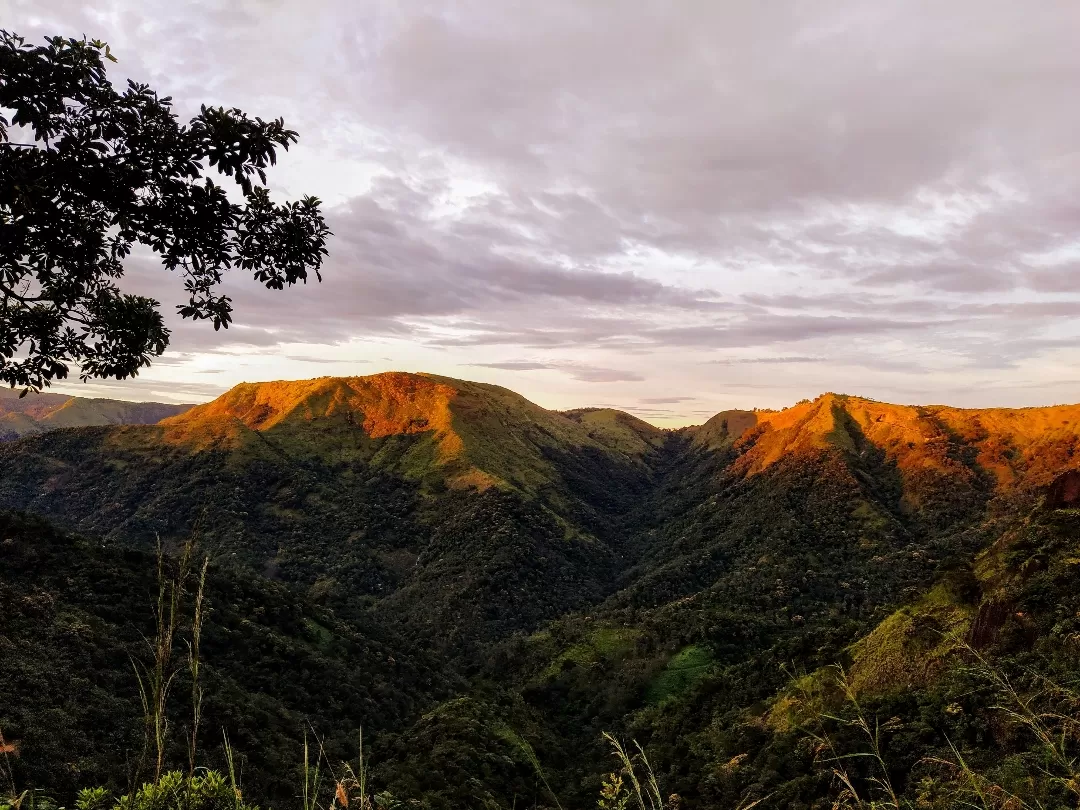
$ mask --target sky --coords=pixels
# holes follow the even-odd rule
[[[181,280],[142,255],[130,261],[122,287],[161,300],[174,334],[168,353],[133,381],[55,386],[80,395],[167,401],[205,401],[238,382],[417,370],[503,385],[548,408],[613,405],[665,426],[699,423],[723,408],[782,407],[829,390],[894,402],[1020,407],[1080,401],[1080,50],[1080,3],[984,0],[527,0],[218,0],[0,0],[0,25],[32,39],[59,34],[105,39],[118,59],[109,76],[148,82],[189,118],[201,103],[234,106],[264,118],[282,116],[301,139],[269,176],[276,200],[319,195],[333,233],[323,283],[270,292],[236,270],[226,281],[237,321],[226,333],[172,316],[182,297]]]

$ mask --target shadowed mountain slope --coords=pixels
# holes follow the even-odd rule
[[[240,385],[216,400],[155,425],[88,429],[35,436],[0,448],[0,505],[46,514],[66,527],[145,547],[159,536],[174,543],[198,530],[209,546],[264,574],[307,588],[348,611],[394,595],[395,620],[420,636],[465,648],[490,635],[503,635],[604,597],[621,566],[623,538],[616,530],[617,515],[629,509],[652,486],[650,462],[658,432],[635,420],[613,418],[591,434],[580,421],[542,408],[503,388],[425,375],[390,373],[373,376]]]
[[[151,424],[183,412],[193,406],[145,402],[134,402],[46,393],[30,393],[22,398],[17,390],[0,388],[0,441],[8,440],[62,428],[130,424]]]
[[[565,416],[583,426],[590,437],[610,448],[620,450],[632,456],[643,456],[664,445],[667,436],[666,432],[628,413],[610,408],[583,408],[560,412]]]
[[[0,719],[6,740],[17,745],[17,755],[6,759],[20,784],[50,784],[68,794],[89,781],[123,789],[143,745],[140,697],[132,666],[148,657],[147,638],[154,636],[155,555],[62,534],[37,518],[0,512]],[[244,769],[245,791],[286,804],[296,796],[292,774],[304,735],[315,729],[336,758],[355,757],[357,739],[346,730],[363,726],[365,733],[399,727],[450,690],[452,683],[429,656],[411,657],[372,621],[350,622],[282,585],[227,566],[227,561],[216,559],[209,570],[203,607],[209,617],[202,638],[202,679],[207,701],[202,708],[213,721],[203,725],[200,743],[208,764],[224,767],[220,747],[223,731],[241,751],[259,752],[259,767]],[[175,699],[192,687],[186,668],[176,676],[171,704],[177,726],[191,724]],[[186,594],[177,636],[190,639],[192,593]],[[171,756],[182,757],[184,743],[176,738]],[[175,565],[166,562],[167,577],[175,576]]]
[[[911,554],[946,554],[962,531],[983,515],[991,501],[1022,503],[1080,459],[1080,406],[970,410],[941,407],[896,406],[856,397],[827,394],[782,411],[724,412],[702,426],[680,432],[684,445],[653,499],[652,512],[664,516],[637,536],[639,560],[632,572],[641,572],[627,593],[641,592],[636,601],[665,601],[716,585],[736,558],[749,560],[758,548],[791,547],[790,557],[775,558],[788,566],[805,553],[819,558],[828,546],[860,565],[892,566],[894,574],[926,567],[912,564]],[[825,568],[834,572],[838,557]]]

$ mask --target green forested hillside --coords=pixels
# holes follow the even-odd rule
[[[21,784],[47,785],[62,796],[90,783],[124,787],[136,764],[142,747],[142,713],[132,661],[153,658],[146,642],[153,634],[157,587],[154,554],[60,534],[40,519],[3,513],[0,517],[0,700],[5,738],[19,743],[14,775]],[[220,560],[211,566],[206,595],[207,618],[202,643],[206,722],[201,731],[208,759],[219,765],[223,732],[256,764],[245,769],[249,790],[266,799],[291,799],[295,791],[298,747],[309,724],[340,757],[355,755],[357,740],[347,732],[362,725],[373,731],[396,728],[452,691],[455,681],[432,657],[403,650],[372,622],[345,621],[277,582],[249,575]],[[169,704],[178,732],[173,741],[173,757],[185,758],[182,729],[190,727],[190,678],[180,672]],[[178,633],[190,638],[191,610],[187,611]]]
[[[77,784],[124,781],[141,717],[130,662],[150,628],[156,539],[175,550],[195,533],[212,561],[206,638],[206,757],[219,764],[221,727],[244,757],[248,799],[285,806],[294,781],[306,722],[327,740],[330,761],[351,757],[362,725],[378,788],[434,807],[539,805],[593,806],[612,761],[602,731],[641,742],[663,787],[688,807],[859,805],[843,794],[845,777],[863,798],[891,787],[900,799],[931,808],[970,799],[975,785],[997,797],[1067,807],[1071,726],[1056,761],[1007,693],[1062,716],[1075,678],[1077,485],[1070,476],[1080,434],[1080,408],[973,411],[902,407],[831,394],[784,411],[726,412],[700,428],[664,433],[616,410],[546,411],[503,389],[419,374],[244,386],[159,426],[96,428],[51,433],[0,446],[0,506],[46,517],[5,517],[0,558],[5,607],[0,625],[3,676],[0,730],[19,741],[18,778],[69,796]],[[858,714],[879,721],[883,773],[868,753]],[[531,748],[553,790],[542,786],[523,740]],[[183,722],[182,686],[171,710]],[[106,733],[128,744],[100,746]]]

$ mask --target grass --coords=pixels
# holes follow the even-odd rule
[[[779,733],[791,732],[812,722],[826,712],[827,708],[835,704],[840,691],[836,682],[836,670],[832,667],[824,667],[793,678],[790,684],[781,693],[770,707],[765,717],[765,721],[768,727]]]
[[[600,627],[592,630],[584,640],[571,646],[555,657],[541,675],[541,679],[549,680],[554,678],[569,664],[586,668],[595,667],[606,661],[632,651],[635,640],[640,636],[640,630],[629,628]]]
[[[864,741],[864,749],[846,752],[840,751],[828,734],[812,735],[815,745],[815,757],[828,767],[840,790],[833,804],[833,810],[899,810],[902,806],[883,755],[883,736],[894,729],[898,721],[891,719],[884,724],[879,723],[877,718],[869,718],[862,708],[858,695],[848,674],[841,667],[836,667],[837,682],[844,694],[851,709],[847,717],[824,715],[825,719],[856,730]],[[869,764],[869,772],[862,775],[848,765],[863,761]]]
[[[198,767],[196,743],[203,701],[200,679],[202,630],[205,617],[204,597],[209,558],[196,566],[197,547],[193,538],[182,547],[176,560],[168,559],[162,544],[158,543],[154,636],[145,640],[150,654],[146,660],[132,660],[142,702],[146,734],[144,750],[129,791],[115,798],[104,788],[83,788],[78,794],[74,810],[258,810],[243,800],[234,750],[227,737],[223,737],[225,772]],[[312,730],[305,729],[297,800],[303,810],[393,810],[420,805],[415,801],[401,801],[387,793],[373,793],[361,735],[357,763],[344,762],[333,768],[321,738]],[[664,800],[656,777],[643,749],[635,743],[636,752],[631,756],[612,734],[604,733],[623,767],[605,781],[599,807],[623,810],[631,803],[641,810],[676,810],[679,804],[677,797]],[[172,726],[166,713],[175,677],[185,668],[191,677],[190,726],[187,732],[188,770],[166,769]],[[0,775],[9,782],[0,798],[0,810],[61,810],[40,790],[17,791],[9,756],[17,750],[0,735]],[[590,635],[589,642],[569,649],[562,657],[580,655],[582,659],[615,654],[630,647],[637,632],[618,628],[599,628]],[[496,735],[516,746],[534,770],[552,803],[560,810],[563,806],[548,780],[533,748],[509,726],[495,722]],[[307,630],[320,640],[332,636],[326,627],[306,619]],[[151,777],[139,784],[140,775],[145,772]],[[177,656],[178,647],[186,648],[185,656]],[[497,807],[487,800],[484,807]]]
[[[666,435],[662,430],[627,413],[609,408],[581,409],[564,412],[565,416],[582,425],[586,430],[591,438],[616,451],[631,457],[639,457],[644,456],[664,443]]]
[[[822,762],[830,767],[839,787],[839,800],[853,806],[899,807],[905,802],[887,781],[885,738],[894,730],[889,720],[879,724],[859,703],[876,692],[907,688],[930,676],[958,649],[955,634],[965,629],[971,609],[956,602],[945,589],[934,589],[917,605],[892,615],[869,639],[850,649],[855,661],[846,676],[846,693],[855,716],[836,714],[830,719],[856,731],[866,750],[831,751]],[[1074,760],[1065,742],[1058,744],[1059,735],[1067,740],[1073,732],[1068,715],[1059,710],[1048,711],[1005,679],[995,683],[1002,696],[997,711],[1035,741],[1032,751],[1064,791],[1076,780]],[[548,675],[557,675],[567,663],[595,670],[597,680],[602,680],[606,662],[634,648],[637,631],[618,627],[596,627],[573,639],[577,642],[560,651],[552,641],[552,653],[538,659]],[[602,806],[640,805],[654,807],[663,794],[649,792],[652,769],[643,753],[618,745],[621,768],[606,779]],[[992,790],[1002,781],[978,770],[980,762],[968,762],[969,752],[959,746],[946,755],[938,752],[938,761],[952,790],[970,792],[971,801],[986,803],[1006,794]],[[677,651],[654,682],[650,698],[660,701],[687,689],[712,664],[707,647],[692,645]],[[183,587],[170,589],[164,586],[158,605],[159,621],[164,615],[167,633],[159,629],[158,636],[168,636],[169,643],[150,647],[169,651],[162,671],[168,672],[178,665],[190,668],[193,682],[198,682],[198,635],[194,633],[186,662],[173,653],[173,634],[170,604],[177,593],[190,595]],[[332,781],[314,779],[304,801],[305,810],[312,810],[326,799],[322,787],[342,785],[348,774]],[[304,773],[317,776],[324,754],[308,752]],[[800,679],[804,692],[820,685],[813,674]],[[854,764],[867,765],[876,774],[868,779],[856,774]],[[199,693],[192,689],[192,702],[198,727]],[[160,758],[155,772],[155,782],[163,778]],[[188,779],[193,777],[195,754],[192,750]],[[157,705],[157,698],[144,701],[147,706]],[[157,695],[154,686],[143,693]],[[307,627],[318,637],[318,628]]]
[[[163,774],[169,727],[167,707],[174,678],[185,664],[174,665],[175,648],[196,551],[196,541],[194,535],[183,546],[177,561],[175,575],[167,575],[164,549],[159,537],[157,551],[157,573],[158,593],[155,607],[156,633],[152,639],[145,639],[150,651],[150,662],[132,658],[145,720],[145,735],[143,751],[133,777],[133,783],[137,782],[146,766],[146,758],[153,752],[154,785],[159,782]],[[189,740],[189,780],[194,776],[198,728],[201,720],[202,693],[199,683],[199,648],[203,618],[203,601],[208,561],[206,557],[201,567],[197,590],[192,603],[191,638],[186,643],[188,652],[186,666],[192,677],[191,707],[192,717]]]
[[[921,779],[913,779],[915,796],[899,794],[892,780],[886,753],[888,736],[903,729],[903,723],[895,717],[882,722],[864,709],[851,674],[836,666],[834,678],[844,697],[844,705],[838,714],[821,714],[821,723],[832,723],[834,732],[809,732],[817,762],[829,770],[837,789],[832,805],[833,810],[915,810],[963,807],[978,810],[1045,810],[1080,806],[1080,693],[1044,678],[1034,677],[1037,687],[1022,691],[1011,678],[965,641],[954,637],[953,642],[971,663],[964,668],[992,690],[997,702],[991,707],[998,720],[998,735],[1013,737],[1023,735],[1028,742],[1026,751],[989,761],[980,770],[954,741],[947,740],[947,750],[943,754],[929,753],[916,763]],[[854,730],[862,746],[843,750],[836,741],[840,730]]]
[[[957,639],[967,631],[973,618],[975,608],[957,603],[944,585],[938,584],[914,605],[900,609],[881,622],[871,633],[853,645],[849,650],[852,660],[849,674],[853,690],[859,694],[879,694],[926,685],[946,664],[958,647]]]
[[[646,698],[649,703],[655,705],[663,702],[686,691],[708,674],[714,662],[714,657],[709,649],[701,645],[690,645],[681,649],[670,659],[662,672],[653,679],[649,686]]]
[[[453,489],[515,489],[528,494],[547,493],[551,498],[561,483],[560,471],[551,458],[587,449],[605,458],[609,465],[642,474],[641,459],[659,445],[667,434],[629,415],[613,410],[579,419],[545,409],[502,387],[424,374],[385,373],[367,377],[327,378],[305,381],[240,384],[215,401],[168,420],[155,434],[163,441],[191,452],[214,447],[227,450],[232,462],[283,456],[300,459],[313,456],[345,462],[359,462],[433,487],[448,486]]]
[[[884,534],[892,527],[892,521],[868,502],[862,499],[857,505],[851,515],[861,522],[866,532],[876,537]]]
[[[332,643],[334,637],[332,631],[314,619],[308,617],[304,617],[303,622],[311,638],[319,648],[325,648]]]

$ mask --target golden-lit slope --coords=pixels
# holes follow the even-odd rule
[[[310,380],[241,383],[216,399],[163,422],[171,438],[227,438],[241,430],[266,431],[291,423],[307,422],[341,416],[372,438],[434,430],[443,439],[450,433],[449,402],[458,394],[455,389],[418,375],[388,373],[366,377],[338,378],[327,377]]]
[[[133,402],[105,399],[77,397],[50,393],[30,393],[23,397],[19,397],[20,391],[0,388],[0,437],[14,438],[61,428],[129,424],[152,424],[188,409],[191,405],[175,405],[147,402]]]
[[[744,440],[745,450],[737,463],[748,473],[761,471],[786,456],[810,450],[834,448],[858,455],[872,449],[883,451],[886,460],[906,472],[921,470],[953,471],[977,467],[992,474],[1000,485],[1011,485],[1026,477],[1033,485],[1046,483],[1059,471],[1069,467],[1080,436],[1080,405],[1011,409],[965,409],[942,406],[915,406],[893,405],[862,398],[829,393],[780,411],[726,411],[690,432],[695,445],[715,450]]]
[[[20,396],[22,390],[0,387],[0,415],[15,414],[21,414],[35,420],[42,418],[66,403],[71,398],[65,395],[49,393],[29,393],[25,396]]]
[[[580,421],[541,407],[502,387],[423,374],[392,372],[362,377],[328,377],[301,381],[240,384],[214,401],[163,422],[165,441],[198,449],[242,447],[257,433],[284,452],[336,452],[346,447],[359,447],[361,455],[369,451],[368,461],[421,477],[438,468],[452,485],[484,488],[500,482],[528,489],[549,484],[553,477],[546,455],[589,447],[634,464],[655,444],[642,437],[663,433],[627,415],[607,418],[612,424],[591,431]],[[391,452],[380,439],[414,435],[418,441]]]
[[[112,443],[151,452],[158,442],[195,451],[212,449],[330,458],[349,463],[360,461],[418,478],[434,472],[453,485],[487,487],[497,482],[533,491],[554,481],[551,459],[585,449],[620,463],[637,464],[666,441],[667,433],[627,413],[610,409],[582,409],[561,413],[545,409],[502,387],[429,375],[392,372],[370,376],[240,384],[214,401],[162,420],[160,431],[119,431],[109,436]],[[1072,464],[1073,453],[1080,450],[1080,405],[1017,409],[961,409],[942,406],[891,405],[853,396],[826,394],[781,411],[724,411],[686,433],[695,449],[734,449],[733,472],[757,473],[792,455],[835,449],[856,458],[880,458],[906,476],[946,475],[974,486],[989,475],[1001,486],[1045,483]],[[0,435],[19,436],[55,428],[119,424],[149,424],[183,407],[40,395],[19,400],[14,392],[0,392]]]

